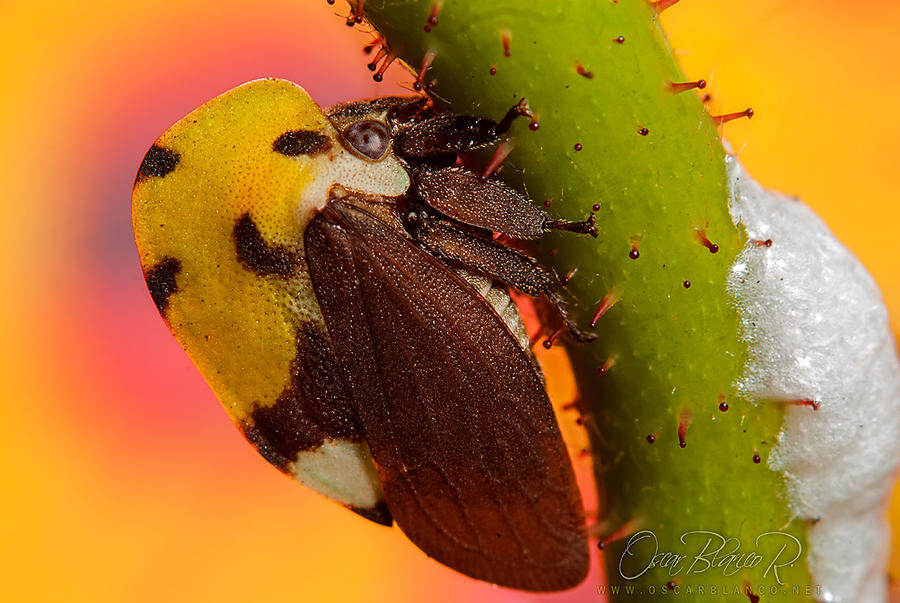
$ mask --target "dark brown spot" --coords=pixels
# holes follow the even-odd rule
[[[298,329],[296,335],[296,354],[291,366],[291,381],[272,406],[257,406],[242,427],[245,437],[254,444],[264,458],[283,472],[289,472],[288,465],[296,460],[300,452],[317,448],[327,440],[336,439],[357,442],[362,438],[356,414],[340,376],[340,370],[327,332],[313,323],[304,323]]]
[[[618,37],[614,39],[614,41],[620,44],[624,44],[625,40],[625,37],[623,36],[618,36]]]
[[[138,171],[135,182],[141,182],[146,179],[152,177],[163,177],[173,171],[179,162],[181,154],[157,145],[153,145],[148,151],[144,157]]]
[[[145,273],[145,280],[152,298],[161,315],[165,318],[168,305],[169,297],[178,292],[176,277],[181,270],[181,261],[173,257],[166,257]]]
[[[297,156],[303,154],[312,155],[327,152],[332,147],[332,142],[330,138],[318,132],[306,130],[289,130],[277,138],[273,144],[273,150],[278,153],[288,156]]]
[[[233,233],[238,259],[244,266],[263,276],[276,275],[283,277],[290,276],[300,261],[300,257],[283,245],[270,245],[264,240],[255,223],[248,213],[244,213],[235,223]]]
[[[638,132],[641,136],[647,136],[649,133],[649,129],[645,127],[643,127],[639,129]]]
[[[629,257],[632,259],[638,259],[640,256],[639,250],[633,247],[632,248],[629,253]]]
[[[759,454],[758,453],[753,455],[752,459],[755,464],[759,464],[761,462],[761,458]]]
[[[689,280],[685,280],[684,282],[683,280],[683,285],[686,289],[691,287],[691,283]]]
[[[575,151],[581,151],[583,147],[581,143],[579,142],[580,143],[575,143],[574,148]]]
[[[652,444],[653,443],[655,442],[656,438],[655,434],[648,434],[646,438],[647,442]]]
[[[381,501],[371,508],[364,508],[349,506],[345,507],[355,513],[369,520],[381,525],[390,526],[393,524],[392,516],[385,502]]]

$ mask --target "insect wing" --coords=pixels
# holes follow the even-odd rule
[[[390,512],[408,537],[430,556],[470,576],[509,587],[540,591],[560,590],[577,585],[588,570],[587,539],[583,511],[572,468],[550,404],[534,366],[497,314],[465,281],[378,218],[346,202],[334,201],[308,225],[305,238],[306,254],[315,291],[375,464]]]

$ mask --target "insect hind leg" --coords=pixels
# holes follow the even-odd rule
[[[560,230],[573,232],[583,234],[588,234],[595,238],[598,236],[598,230],[596,226],[596,220],[595,216],[592,212],[584,221],[572,221],[548,219],[544,224],[545,230]]]

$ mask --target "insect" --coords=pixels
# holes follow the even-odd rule
[[[149,150],[139,168],[133,192],[133,225],[146,283],[160,313],[245,437],[278,469],[372,521],[398,527],[429,556],[472,577],[509,587],[539,591],[560,590],[579,584],[588,570],[588,552],[584,514],[573,471],[523,326],[507,289],[548,297],[576,339],[592,339],[568,318],[555,278],[530,257],[496,242],[492,233],[532,239],[554,228],[596,235],[593,216],[582,222],[557,221],[503,183],[454,166],[458,154],[495,142],[524,110],[521,102],[501,120],[436,113],[423,97],[388,97],[337,105],[324,113],[300,87],[281,79],[251,81],[206,103],[164,133]]]

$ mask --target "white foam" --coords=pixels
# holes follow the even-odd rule
[[[876,284],[857,260],[834,237],[820,219],[802,202],[765,190],[747,175],[735,159],[726,159],[731,190],[730,209],[734,222],[745,227],[749,240],[732,267],[727,287],[740,309],[744,337],[749,342],[750,360],[737,386],[759,404],[810,398],[821,405],[817,411],[807,406],[788,406],[784,425],[768,461],[769,467],[786,475],[790,507],[796,517],[820,520],[810,527],[808,559],[814,583],[823,586],[819,598],[824,601],[869,603],[886,601],[887,590],[885,564],[889,548],[889,529],[885,519],[887,500],[900,455],[900,367],[885,308]],[[864,199],[847,200],[864,210]],[[771,238],[771,247],[751,244]]]

